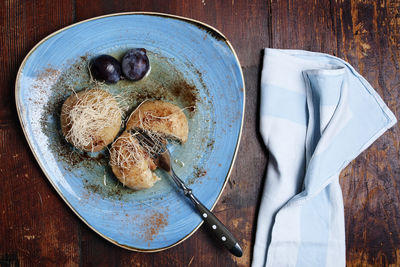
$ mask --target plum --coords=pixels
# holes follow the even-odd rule
[[[100,81],[104,81],[107,83],[115,84],[116,83],[121,79],[121,67],[119,62],[113,57],[109,55],[101,55],[93,59],[91,64],[90,67],[91,74],[92,74],[94,78]]]
[[[150,69],[150,65],[149,60],[146,54],[146,50],[143,48],[136,48],[130,50],[126,52],[122,59],[122,71],[125,77],[130,80],[133,81],[137,81],[141,79],[148,73]]]

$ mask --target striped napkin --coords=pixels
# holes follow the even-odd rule
[[[261,115],[260,128],[263,139],[269,151],[269,163],[258,218],[252,266],[345,266],[345,243],[344,212],[342,194],[339,182],[339,172],[397,121],[395,117],[369,83],[346,62],[336,57],[324,54],[295,50],[287,50],[265,49],[261,83]]]

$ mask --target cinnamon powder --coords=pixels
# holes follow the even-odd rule
[[[157,234],[164,228],[168,225],[168,212],[162,213],[156,211],[152,211],[151,213],[144,218],[143,219],[143,223],[141,228],[144,230],[143,239],[146,241],[152,241]]]

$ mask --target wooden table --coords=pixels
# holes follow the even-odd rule
[[[89,0],[19,1],[3,0],[0,5],[1,22],[0,123],[0,266],[7,266],[179,266],[250,266],[255,233],[255,223],[267,162],[267,154],[258,132],[259,93],[262,47],[304,49],[332,54],[347,60],[369,81],[395,114],[399,117],[400,107],[400,0],[318,1],[273,0],[267,1],[246,0],[212,1],[208,0],[140,1],[101,1]],[[214,210],[217,215],[238,237],[244,249],[244,257],[234,258],[211,239],[202,227],[187,241],[166,251],[150,254],[132,252],[113,245],[88,228],[65,204],[47,180],[35,160],[26,142],[19,123],[14,102],[14,86],[17,70],[24,57],[35,44],[50,33],[70,24],[95,16],[124,11],[149,11],[169,13],[196,19],[212,25],[224,33],[237,51],[244,73],[247,93],[245,121],[239,153],[228,185]],[[396,125],[346,168],[341,177],[345,205],[347,256],[348,266],[391,266],[400,265],[400,127]]]

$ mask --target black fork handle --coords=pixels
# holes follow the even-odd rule
[[[200,215],[203,219],[205,224],[209,229],[222,244],[234,255],[238,257],[242,256],[243,252],[238,242],[233,235],[218,218],[197,199],[193,194],[191,189],[187,187],[181,179],[171,170],[170,174],[173,179],[177,184],[183,191],[185,196],[190,199],[195,206]]]
[[[204,219],[205,224],[220,242],[234,255],[238,257],[241,257],[243,253],[240,246],[235,238],[222,222],[219,221],[217,217],[200,202],[193,194],[191,189],[187,187],[183,181],[176,175],[171,166],[171,162],[170,155],[168,150],[163,143],[156,143],[151,139],[146,132],[141,129],[133,129],[139,134],[136,136],[139,142],[139,143],[148,145],[156,149],[157,153],[149,153],[155,161],[156,165],[167,172],[171,177],[177,185],[178,187],[182,189],[186,197],[187,197],[192,201],[200,215]]]

